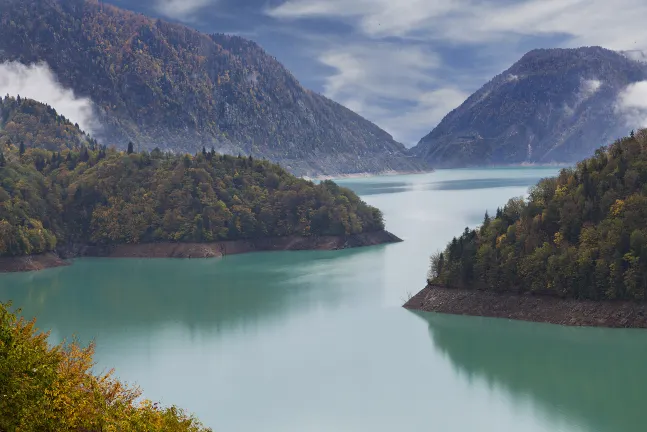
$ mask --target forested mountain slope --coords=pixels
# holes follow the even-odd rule
[[[453,287],[500,291],[528,292],[557,295],[562,297],[596,299],[623,299],[644,300],[647,288],[647,131],[641,131],[634,136],[622,139],[607,148],[597,150],[595,156],[577,164],[576,169],[563,169],[558,177],[543,180],[532,189],[528,200],[512,199],[491,219],[486,215],[482,226],[476,230],[467,229],[460,237],[454,238],[443,252],[433,256],[430,274],[430,283]]]
[[[341,174],[395,170],[412,171],[428,169],[425,163],[405,154],[405,148],[380,128],[344,107],[306,89],[274,58],[263,51],[257,44],[239,37],[203,34],[183,26],[149,18],[92,0],[0,0],[0,61],[18,61],[25,64],[44,61],[50,66],[64,86],[93,101],[103,128],[97,136],[102,143],[124,146],[129,140],[147,150],[157,147],[163,150],[194,153],[203,147],[214,147],[220,153],[251,155],[281,163],[288,170],[298,175]]]
[[[623,54],[598,47],[585,47],[574,49],[541,49],[530,51],[510,68],[490,81],[442,120],[440,124],[413,149],[412,153],[438,167],[457,167],[504,164],[539,163],[572,163],[592,155],[597,148],[625,135],[628,129],[622,111],[618,109],[618,95],[630,84],[647,79],[647,64],[632,60]]]
[[[328,181],[317,184],[294,177],[278,165],[251,157],[236,157],[203,150],[196,155],[173,155],[156,149],[151,152],[128,153],[102,147],[69,124],[52,109],[32,101],[5,99],[2,106],[14,105],[11,118],[19,117],[18,113],[31,110],[42,114],[30,117],[32,127],[19,136],[9,133],[0,132],[0,256],[18,256],[44,253],[69,244],[111,245],[162,242],[204,242],[296,236],[341,236],[380,231],[384,228],[381,212],[363,202],[351,191]],[[49,133],[52,129],[65,131],[81,144],[49,149]],[[30,137],[39,137],[47,141],[34,143]],[[30,142],[31,148],[15,143]]]
[[[74,125],[64,117],[58,114],[53,107],[29,99],[6,97],[0,99],[0,141],[9,144],[13,143],[18,147],[36,147],[53,151],[58,151],[82,146],[95,147],[99,144],[79,129],[78,125]]]

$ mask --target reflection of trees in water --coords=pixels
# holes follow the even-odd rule
[[[550,412],[573,417],[577,424],[585,425],[588,430],[598,432],[642,432],[647,430],[647,412],[645,406],[647,399],[647,332],[639,330],[582,329],[491,319],[473,318],[421,313],[417,314],[429,322],[429,332],[435,346],[448,356],[454,366],[471,380],[475,377],[483,378],[491,385],[498,385],[518,397],[528,396]]]
[[[339,265],[340,260],[360,259],[381,257],[381,247],[368,250],[353,250],[332,252],[287,252],[232,256],[219,260],[186,260],[86,259],[77,261],[73,266],[39,273],[16,275],[4,275],[0,277],[0,298],[13,300],[14,306],[23,308],[25,316],[36,316],[40,328],[55,328],[64,336],[76,334],[85,340],[93,337],[97,329],[132,329],[178,323],[203,330],[218,331],[231,327],[254,326],[292,310],[302,309],[310,303],[337,302],[344,292],[338,284],[329,282],[335,278],[342,280],[347,276]]]

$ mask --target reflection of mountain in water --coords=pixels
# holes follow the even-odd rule
[[[645,412],[647,397],[647,370],[644,363],[647,358],[647,332],[637,330],[582,329],[482,318],[469,318],[434,314],[416,313],[429,323],[429,332],[435,346],[447,355],[455,367],[470,378],[480,377],[511,392],[516,397],[528,396],[556,415],[567,415],[591,432],[642,432],[647,430],[647,416]]]
[[[217,331],[233,327],[257,326],[279,316],[320,304],[338,304],[343,296],[357,292],[350,290],[344,291],[345,281],[351,279],[353,266],[339,266],[339,260],[357,260],[356,265],[362,265],[362,259],[377,265],[382,256],[382,247],[332,252],[282,252],[232,256],[219,260],[185,260],[85,259],[76,261],[74,266],[30,274],[0,275],[0,300],[13,300],[15,306],[23,308],[25,316],[37,316],[40,328],[54,328],[65,336],[77,334],[84,340],[94,337],[97,330],[132,329],[178,323],[203,330]],[[336,283],[325,283],[334,279]]]

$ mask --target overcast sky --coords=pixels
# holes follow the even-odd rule
[[[254,40],[283,63],[307,87],[322,93],[354,110],[389,132],[398,140],[409,146],[428,133],[444,116],[495,75],[506,69],[532,48],[569,47],[597,45],[612,49],[630,50],[647,48],[647,28],[641,20],[647,15],[647,0],[287,0],[107,0],[118,6],[183,23],[205,32],[235,33]]]

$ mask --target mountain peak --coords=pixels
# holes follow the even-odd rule
[[[257,44],[241,37],[221,34],[206,35],[184,26],[150,18],[95,1],[77,0],[6,1],[3,5],[3,20],[12,24],[0,26],[0,61],[17,61],[23,63],[46,62],[62,85],[81,97],[90,98],[97,108],[102,134],[97,137],[103,144],[123,146],[131,141],[143,148],[195,153],[206,146],[222,153],[251,155],[278,162],[297,175],[332,175],[369,172],[428,170],[427,164],[407,155],[405,147],[373,123],[340,105],[313,92],[306,91],[291,73]],[[33,32],[33,23],[39,23],[38,32]]]
[[[626,133],[626,121],[616,110],[618,94],[630,84],[647,79],[647,66],[632,60],[620,53],[596,46],[565,49],[538,49],[530,51],[508,69],[490,81],[443,119],[439,125],[412,150],[412,154],[422,157],[436,166],[462,166],[496,164],[542,163],[570,163],[592,154],[595,149]]]

